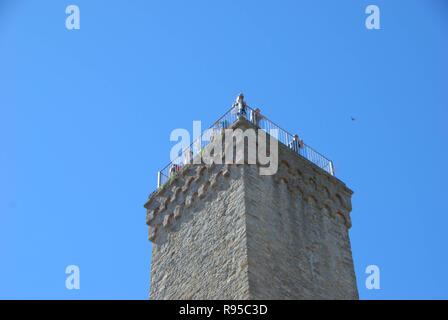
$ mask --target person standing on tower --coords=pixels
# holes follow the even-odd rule
[[[301,139],[299,142],[299,137],[297,134],[293,136],[293,140],[289,143],[289,148],[298,153],[299,153],[300,149],[303,148],[303,142]]]
[[[241,93],[237,96],[236,103],[232,106],[238,110],[237,115],[239,120],[241,118],[247,119],[247,115],[246,111],[247,107],[245,100],[244,102],[244,95]]]

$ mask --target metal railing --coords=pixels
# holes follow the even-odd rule
[[[206,146],[210,144],[210,137],[216,130],[220,131],[229,127],[238,120],[236,107],[232,107],[211,126],[200,135],[189,147],[185,148],[179,156],[174,159],[158,172],[158,188],[162,186],[177,173],[184,164],[190,163],[197,157],[201,157],[202,152]],[[296,152],[301,156],[319,167],[328,173],[334,176],[333,162],[301,141],[300,147],[295,147],[298,140],[294,141],[294,136],[271,121],[264,116],[258,123],[258,128],[270,134],[275,129],[278,133],[277,140]],[[247,106],[248,115],[255,110]]]

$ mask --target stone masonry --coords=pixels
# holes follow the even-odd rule
[[[342,182],[279,142],[279,165],[277,173],[271,176],[259,176],[258,165],[240,164],[185,165],[176,176],[152,194],[145,206],[147,210],[146,222],[149,227],[149,240],[153,243],[152,250],[150,299],[358,299],[357,289],[348,231],[351,226],[350,216],[352,191]],[[252,126],[248,121],[239,120],[231,127],[244,129]]]

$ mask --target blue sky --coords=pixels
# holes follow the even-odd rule
[[[338,177],[354,190],[351,238],[360,299],[448,299],[447,187],[447,149],[448,2],[441,0],[402,0],[212,1],[150,1],[96,0],[50,1],[0,0],[0,298],[35,299],[147,299],[149,289],[151,245],[148,241],[143,204],[156,186],[156,174],[169,160],[171,130],[178,128],[192,129],[192,120],[201,120],[207,127],[229,108],[239,92],[243,92],[249,105],[260,108],[264,114],[290,132],[298,132],[305,142],[334,161]],[[366,30],[364,9],[370,4],[378,5],[381,11],[381,30]],[[79,265],[81,273],[81,290],[67,290],[65,268],[72,264]],[[381,290],[367,290],[365,268],[373,263],[381,269]],[[72,4],[78,5],[81,13],[81,30],[67,30],[65,8]]]

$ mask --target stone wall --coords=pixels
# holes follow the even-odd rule
[[[247,267],[246,225],[244,211],[244,187],[241,182],[243,167],[230,170],[225,166],[199,166],[191,165],[186,168],[157,194],[148,205],[147,222],[150,226],[149,237],[153,244],[151,267],[151,276],[150,299],[247,299],[249,295]]]
[[[352,193],[343,183],[319,169],[286,147],[279,147],[280,166],[275,176],[259,176],[257,167],[247,166],[244,173],[244,178],[246,209],[246,225],[250,299],[358,299],[357,290],[348,231],[351,225],[349,213],[351,209],[350,198]]]
[[[338,180],[279,143],[279,168],[277,174],[270,176],[259,176],[257,165],[187,165],[171,180],[151,195],[146,205],[149,230],[149,240],[153,242],[150,299],[358,299],[348,230],[351,226],[350,216],[352,191]],[[237,123],[233,127],[248,127],[247,123]]]

